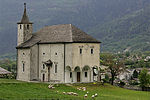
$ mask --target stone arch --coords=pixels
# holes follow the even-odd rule
[[[82,69],[82,71],[85,71],[90,70],[90,67],[87,65],[85,65]]]
[[[72,71],[70,66],[66,66],[66,70],[68,71]]]
[[[92,69],[95,74],[98,74],[99,69],[98,66],[93,66]]]
[[[72,76],[72,70],[70,66],[66,66],[65,71],[65,82],[68,83],[72,82],[72,78],[73,74]]]
[[[98,78],[99,74],[98,76],[99,72],[98,72],[99,70],[98,66],[94,66],[92,67],[93,75],[93,81],[98,81]]]
[[[77,82],[81,82],[82,78],[81,80],[81,72],[82,72],[79,66],[76,66],[74,69],[74,81]]]
[[[82,82],[90,82],[91,80],[91,70],[90,66],[86,65],[82,68]]]
[[[76,66],[74,69],[74,71],[81,71],[81,70],[79,66]]]

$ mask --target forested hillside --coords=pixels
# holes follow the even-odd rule
[[[0,0],[0,51],[0,55],[6,53],[15,52],[16,41],[17,37],[17,25],[16,23],[21,19],[23,11],[23,3],[25,2],[27,3],[28,13],[29,17],[32,22],[34,22],[34,31],[37,31],[38,29],[48,25],[59,24],[66,24],[70,23],[75,25],[80,28],[86,32],[90,33],[90,34],[103,42],[102,45],[102,50],[109,51],[113,48],[113,52],[116,52],[124,49],[130,46],[124,45],[123,46],[125,47],[116,47],[116,41],[120,42],[120,45],[122,45],[123,41],[127,41],[120,37],[114,38],[110,38],[109,39],[108,34],[115,34],[116,37],[116,33],[112,32],[111,31],[116,31],[119,37],[120,36],[127,34],[129,34],[122,30],[118,31],[116,30],[120,24],[123,19],[121,18],[130,18],[130,14],[132,15],[131,16],[135,14],[137,16],[135,13],[141,13],[145,6],[146,7],[150,4],[150,0],[31,0]],[[125,27],[129,27],[129,23],[125,22],[127,23],[123,23],[122,29],[129,29]],[[109,32],[107,31],[111,29],[109,27],[109,23],[111,26],[114,22],[117,28],[111,28],[113,29]],[[137,36],[136,41],[139,41],[139,36],[138,38]],[[144,21],[140,24],[145,25]],[[133,50],[136,50],[136,47],[134,47]],[[143,30],[143,35],[145,31]],[[137,30],[138,32],[138,29],[134,29]],[[137,20],[139,19],[134,19]]]
[[[102,25],[98,25],[89,32],[91,33],[103,42],[103,51],[110,51],[114,52],[127,51],[150,51],[150,7],[145,7],[147,8],[144,8],[132,13],[133,14],[129,14],[121,18],[119,18],[109,22]]]

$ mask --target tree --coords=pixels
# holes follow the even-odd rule
[[[147,86],[148,87],[149,84],[150,86],[150,75],[148,74],[148,70],[147,69],[143,69],[140,74],[139,76],[140,86],[142,89],[143,92]]]
[[[128,57],[130,56],[130,52],[126,52],[125,54],[127,58]]]
[[[119,72],[123,70],[124,63],[122,63],[124,62],[120,60],[117,58],[118,57],[114,55],[109,53],[104,53],[106,54],[102,54],[104,55],[100,58],[104,61],[103,62],[102,64],[106,66],[110,66],[107,68],[109,68],[111,75],[111,83],[113,86],[115,78],[119,73]]]

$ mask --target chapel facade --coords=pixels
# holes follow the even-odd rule
[[[85,82],[90,82],[97,81],[99,80],[99,76],[98,72],[100,64],[100,56],[99,58],[100,52],[100,41],[97,40],[84,32],[78,28],[71,24],[67,24],[57,25],[47,26],[42,28],[38,31],[34,33],[32,28],[33,23],[29,21],[27,14],[26,8],[26,4],[24,4],[24,12],[21,21],[17,23],[18,25],[18,31],[17,52],[17,80],[28,81],[54,82],[63,83]]]

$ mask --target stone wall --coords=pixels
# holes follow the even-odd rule
[[[18,33],[17,37],[18,35],[17,45],[19,45],[24,42],[31,38],[32,34],[32,29],[33,31],[32,26],[32,24],[23,24],[18,24]],[[28,28],[27,29],[27,25],[30,27]]]
[[[80,72],[80,82],[92,82],[94,77],[95,81],[97,78],[97,76],[93,77],[93,67],[99,67],[99,59],[100,47],[99,43],[67,43],[65,44],[41,44],[32,46],[30,49],[18,49],[18,75],[17,79],[27,81],[34,81],[32,80],[44,81],[59,82],[64,83],[77,82],[77,72]],[[51,67],[46,66],[45,62],[49,60],[51,60],[53,63]],[[25,64],[25,69],[24,73],[22,70],[22,66],[24,62]],[[82,53],[80,55],[80,49],[82,49]],[[93,54],[91,54],[91,49],[93,49]],[[54,70],[56,70],[55,66],[57,65],[57,72]],[[86,70],[82,70],[86,67],[88,68]],[[85,74],[87,71],[87,75],[85,78]],[[70,73],[72,73],[72,77],[70,77]],[[77,67],[80,69],[75,69]],[[47,74],[50,73],[50,75]],[[65,53],[65,57],[64,55]]]
[[[38,45],[33,45],[35,46],[31,47],[31,56],[30,54],[31,58],[31,64],[30,69],[31,67],[30,74],[30,78],[31,82],[33,80],[39,80],[38,76],[39,77],[38,73],[39,75],[38,68],[38,60],[39,62],[38,58],[39,60],[38,51]]]
[[[18,51],[18,58],[17,61],[18,59],[17,64],[17,80],[28,81],[30,81],[30,49],[18,49],[17,53]],[[24,69],[23,71],[23,67],[24,65]]]
[[[75,68],[76,66],[80,66],[82,68],[87,65],[92,68],[92,67],[96,66],[100,66],[99,57],[100,59],[99,53],[100,55],[100,44],[98,43],[73,43],[73,67]],[[80,47],[82,50],[82,54],[80,54]],[[91,54],[91,49],[93,49],[93,54]]]
[[[40,44],[39,47],[39,77],[42,82],[43,78],[43,74],[45,74],[45,80],[43,81],[48,81],[48,67],[45,66],[45,68],[43,68],[44,64],[43,66],[44,62],[45,62],[49,60],[50,60],[54,63],[53,64],[50,68],[50,80],[52,80],[60,82],[64,82],[64,44]],[[55,67],[57,64],[57,73],[55,73]]]

